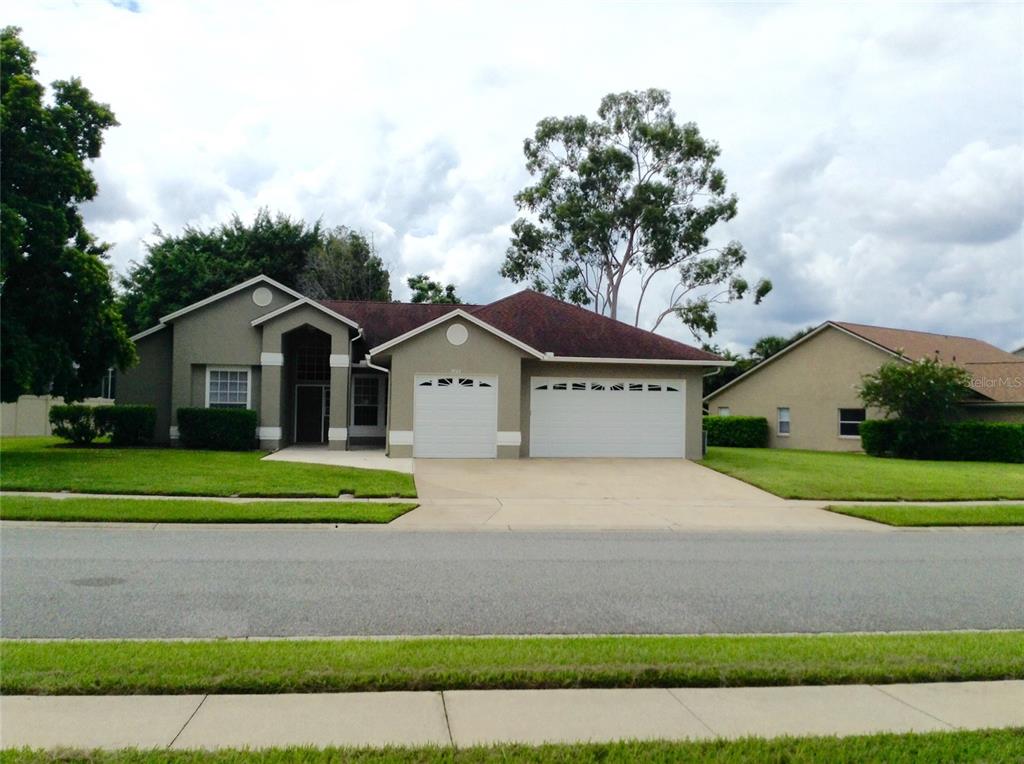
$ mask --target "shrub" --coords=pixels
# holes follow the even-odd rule
[[[965,421],[956,424],[952,429],[951,448],[957,459],[967,461],[975,461],[1024,462],[1024,424],[1001,423],[976,421]]]
[[[926,423],[894,419],[890,420],[870,420],[862,423],[860,430],[862,446],[870,456],[895,456],[901,458],[967,461],[1024,462],[1024,425],[1019,424],[964,421],[952,424]]]
[[[49,420],[52,426],[52,430],[55,435],[80,445],[88,444],[105,433],[97,427],[93,414],[92,407],[79,404],[53,405],[49,411]]]
[[[181,408],[177,411],[180,442],[184,446],[190,448],[201,448],[223,450],[248,450],[256,448],[257,413],[252,409],[229,408]]]
[[[897,432],[900,420],[890,419],[881,419],[877,420],[867,420],[860,423],[859,432],[863,450],[869,455],[879,457],[890,456],[894,455]]]
[[[971,381],[971,375],[961,367],[951,364],[944,364],[936,359],[928,358],[909,363],[902,361],[891,361],[884,364],[875,373],[863,375],[860,395],[866,407],[880,409],[888,415],[898,419],[922,422],[939,422],[952,421],[955,417],[958,405],[967,393],[967,388]]]
[[[134,446],[151,442],[154,434],[156,419],[156,410],[154,406],[140,405],[112,405],[95,407],[93,411],[94,420],[98,429],[111,435],[111,444],[118,446]]]
[[[704,427],[708,435],[707,441],[709,446],[724,446],[754,448],[768,447],[769,429],[767,419],[763,417],[743,416],[733,416],[704,416]]]

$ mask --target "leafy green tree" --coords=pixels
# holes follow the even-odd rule
[[[322,242],[314,247],[307,257],[305,265],[298,279],[298,291],[314,299],[373,300],[388,301],[392,299],[388,270],[367,239],[362,234],[342,226],[325,232]]]
[[[116,306],[111,272],[105,261],[108,245],[97,242],[84,226],[78,205],[97,196],[97,184],[86,162],[99,156],[105,131],[118,124],[109,106],[95,101],[78,78],[53,82],[50,102],[44,101],[45,89],[36,79],[35,55],[22,41],[18,27],[7,27],[0,31],[0,293],[3,297],[0,312],[0,387],[3,401],[15,401],[20,394],[51,392],[71,400],[81,400],[110,366],[125,368],[135,361],[134,351]]]
[[[696,336],[713,334],[717,328],[716,305],[740,299],[752,288],[739,273],[748,256],[740,243],[733,241],[720,248],[710,248],[709,231],[717,223],[731,220],[737,213],[737,197],[726,190],[726,176],[716,163],[720,153],[718,145],[702,136],[695,123],[677,124],[667,91],[653,89],[607,95],[601,102],[596,122],[582,116],[542,119],[524,146],[527,169],[537,181],[515,196],[522,216],[513,223],[511,243],[500,273],[515,282],[530,281],[535,288],[579,305],[592,305],[595,312],[619,318],[621,287],[629,281],[638,295],[632,322],[639,326],[642,304],[653,282],[665,273],[675,280],[668,302],[659,312],[651,328],[656,329],[668,315],[676,315]],[[771,282],[762,280],[752,287],[756,304],[771,290]]]
[[[456,287],[452,284],[444,286],[438,282],[431,280],[426,274],[420,274],[408,277],[407,284],[412,291],[411,303],[457,304],[464,303],[456,294]]]
[[[236,214],[229,222],[207,230],[189,226],[179,235],[168,235],[156,228],[157,241],[149,246],[145,262],[135,263],[122,281],[121,305],[126,321],[133,332],[153,326],[165,315],[262,273],[292,288],[296,288],[310,253],[323,243],[319,222],[311,226],[282,214],[272,216],[268,210],[262,208],[249,226]]]
[[[972,375],[961,367],[929,358],[912,362],[892,361],[883,364],[877,372],[862,376],[860,396],[866,407],[878,408],[890,416],[916,423],[941,423],[950,421],[955,417],[957,405],[968,396]]]

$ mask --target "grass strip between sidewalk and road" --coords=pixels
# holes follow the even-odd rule
[[[700,464],[758,487],[783,498],[846,501],[973,501],[1007,499],[1024,499],[1024,464],[914,460],[872,457],[862,453],[809,451],[784,448],[739,448],[711,447]]]
[[[23,491],[154,495],[334,498],[342,494],[371,498],[414,498],[416,494],[413,476],[395,471],[277,461],[264,461],[265,451],[234,452],[193,450],[181,448],[119,448],[101,444],[88,447],[75,447],[52,437],[15,437],[0,439],[0,483],[6,491]]]
[[[5,495],[0,500],[0,519],[30,521],[164,523],[315,523],[374,524],[387,523],[417,507],[414,503],[320,501],[230,502],[207,500],[80,498],[55,499],[42,497]]]
[[[497,745],[462,748],[323,748],[300,747],[253,750],[229,749],[207,751],[193,750],[146,750],[96,751],[15,749],[0,753],[0,761],[10,764],[46,764],[75,761],[96,764],[234,764],[242,761],[263,764],[316,764],[341,761],[363,764],[405,764],[416,762],[435,764],[487,764],[512,761],[539,764],[574,762],[613,764],[631,762],[712,762],[719,764],[747,762],[785,762],[796,764],[827,762],[838,764],[936,762],[1016,762],[1024,758],[1024,728],[990,730],[868,735],[843,737],[791,737],[701,741],[638,741],[602,744]]]
[[[954,505],[901,505],[832,505],[827,508],[833,512],[900,527],[971,526],[1024,526],[1024,504]]]
[[[109,641],[74,640],[58,641],[0,640],[0,692],[7,695],[247,693],[304,693],[402,690],[768,686],[1024,679],[1024,631],[776,636],[691,636],[497,637],[309,640]]]

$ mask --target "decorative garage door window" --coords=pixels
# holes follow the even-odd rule
[[[556,391],[610,391],[633,392],[671,392],[676,393],[680,391],[678,384],[661,382],[647,382],[606,380],[596,381],[564,380],[548,381],[534,383],[533,389],[543,391],[549,390]]]
[[[418,387],[449,387],[453,386],[489,388],[493,385],[487,381],[478,379],[461,377],[438,377],[436,378],[426,379],[422,380],[417,383]]]

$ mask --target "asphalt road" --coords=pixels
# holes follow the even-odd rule
[[[219,529],[169,530],[5,526],[0,534],[0,632],[4,637],[190,637],[439,634],[788,632],[1024,628],[1024,533],[1017,531],[917,531],[888,533],[714,534],[641,533],[440,533]]]

